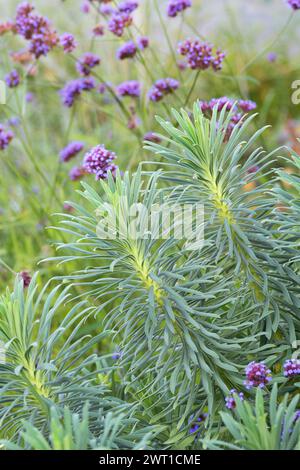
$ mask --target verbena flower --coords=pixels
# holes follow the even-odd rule
[[[246,380],[244,382],[245,386],[249,389],[253,387],[258,387],[262,388],[269,383],[272,379],[271,371],[267,367],[263,362],[258,363],[252,360],[245,369],[246,376]]]
[[[122,83],[117,87],[117,91],[118,95],[122,97],[126,96],[133,97],[139,97],[141,92],[140,85],[139,81],[134,80],[130,80],[132,81],[126,81]]]
[[[294,359],[290,359],[286,360],[283,366],[284,372],[284,376],[288,378],[300,375],[300,359],[298,359],[292,358]]]
[[[230,394],[225,399],[226,407],[229,409],[235,409],[236,407],[236,403],[234,395],[238,394],[236,393],[238,392],[234,389],[232,389],[231,391],[230,389]],[[241,393],[238,393],[239,398],[243,401],[244,400],[244,396],[243,392],[239,392]]]
[[[88,1],[84,1],[84,3],[83,1],[80,8],[83,13],[88,14],[90,11],[90,5]]]
[[[292,9],[296,10],[300,9],[300,0],[287,0],[287,2]]]
[[[123,60],[127,58],[131,58],[135,56],[137,51],[137,48],[134,42],[133,41],[129,41],[121,46],[118,50],[117,53],[117,57],[119,60]]]
[[[244,112],[246,113],[255,109],[256,109],[257,106],[255,102],[250,100],[239,100],[238,103],[239,108]]]
[[[76,48],[76,44],[75,39],[73,35],[69,33],[63,33],[60,37],[60,43],[65,53],[72,53]]]
[[[72,168],[69,173],[69,176],[72,181],[76,181],[82,179],[82,178],[85,174],[86,173],[84,168],[81,166],[76,166]]]
[[[128,1],[123,1],[118,4],[118,9],[120,12],[129,14],[136,10],[137,9],[139,5],[137,1],[131,0],[126,0]]]
[[[169,17],[176,17],[179,13],[192,6],[192,1],[190,0],[169,0],[169,2],[167,8],[167,13]]]
[[[80,96],[82,91],[88,91],[95,88],[95,80],[91,77],[82,78],[73,80],[67,83],[64,88],[60,92],[62,101],[65,106],[70,107],[74,104],[76,98]]]
[[[18,71],[14,69],[10,73],[6,75],[5,79],[6,83],[9,88],[14,88],[18,86],[20,82],[20,77]]]
[[[198,40],[193,40],[187,39],[179,44],[178,49],[179,53],[187,58],[187,62],[190,68],[193,69],[205,70],[210,67],[217,71],[221,69],[225,57],[225,53],[218,49],[213,53],[213,46],[206,42],[201,42]]]
[[[110,170],[114,175],[118,167],[112,163],[116,158],[116,154],[113,152],[106,149],[104,145],[98,145],[93,148],[85,155],[83,163],[83,167],[87,173],[95,174],[96,180],[106,179]]]
[[[137,44],[139,49],[142,50],[143,50],[149,47],[149,38],[145,36],[144,36],[137,38]]]
[[[275,52],[271,52],[269,53],[268,53],[267,57],[268,61],[272,63],[276,61],[277,59],[277,54]]]
[[[30,42],[29,51],[31,53],[37,58],[43,55],[47,55],[49,51],[57,45],[58,41],[58,37],[56,33],[52,28],[48,19],[34,12],[34,7],[27,2],[24,2],[18,6],[17,11],[15,25],[16,32]]]
[[[149,132],[145,134],[143,138],[144,141],[148,141],[156,143],[161,143],[162,139],[156,134],[152,132]]]
[[[82,142],[76,141],[72,141],[74,142],[70,142],[65,148],[61,150],[60,154],[60,158],[62,162],[66,162],[73,158],[74,157],[79,153],[81,152],[84,147],[84,145]]]
[[[114,8],[110,5],[106,3],[101,3],[100,8],[99,6],[99,11],[102,15],[106,16],[110,16],[115,13],[115,12]]]
[[[10,130],[6,130],[2,124],[0,124],[0,150],[5,150],[8,146],[12,140],[14,136],[13,132]]]
[[[113,14],[108,23],[108,29],[114,34],[119,37],[123,36],[124,30],[124,29],[132,24],[132,17],[127,13],[122,13],[118,12]]]
[[[150,100],[154,102],[157,102],[162,100],[164,96],[171,93],[176,90],[179,86],[179,82],[176,80],[172,78],[167,78],[165,79],[161,79],[157,80],[150,90],[148,94]]]
[[[29,287],[32,278],[28,271],[23,271],[18,274],[20,278],[23,282],[23,287],[25,288]]]
[[[101,24],[96,25],[93,29],[93,35],[96,36],[103,36],[105,31],[105,29],[103,25]]]
[[[98,56],[90,52],[86,52],[78,61],[76,66],[79,73],[84,76],[89,76],[91,72],[91,70],[100,64],[101,60]]]

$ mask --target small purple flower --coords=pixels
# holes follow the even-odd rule
[[[14,88],[18,86],[20,82],[20,77],[18,72],[14,69],[7,75],[6,75],[5,79],[6,83],[9,88]]]
[[[101,24],[96,25],[93,29],[93,35],[96,36],[103,36],[105,31],[104,26]]]
[[[120,37],[123,35],[124,31],[125,28],[131,25],[132,21],[132,16],[131,18],[130,14],[117,12],[113,14],[108,23],[108,27],[109,31],[110,31],[117,36]]]
[[[117,88],[117,92],[119,96],[123,97],[127,96],[132,97],[139,97],[141,92],[140,88],[140,84],[138,81],[132,80],[131,81],[127,81],[120,84]]]
[[[119,12],[124,13],[130,14],[138,8],[138,2],[133,0],[126,0],[119,3],[118,8]]]
[[[294,421],[294,422],[298,422],[296,421],[300,420],[300,410],[297,410],[295,414]]]
[[[144,36],[137,38],[137,44],[139,49],[142,50],[143,50],[149,47],[149,38],[145,36]]]
[[[88,91],[95,88],[95,80],[91,77],[85,77],[68,82],[65,86],[60,92],[61,98],[64,105],[68,107],[72,107],[74,103],[76,98],[80,96],[82,91]]]
[[[116,157],[115,153],[106,149],[104,145],[98,145],[93,148],[85,155],[83,163],[83,167],[87,173],[95,174],[96,180],[105,179],[108,177],[108,173],[109,171],[114,175],[117,169],[116,165],[112,163]]]
[[[277,59],[277,54],[274,52],[270,52],[267,56],[268,61],[272,63],[276,61]]]
[[[207,413],[203,413],[197,418],[195,420],[193,415],[189,420],[189,424],[191,424],[191,426],[189,430],[189,434],[194,434],[194,433],[199,431],[200,430],[200,426],[206,419],[208,415]]]
[[[101,3],[100,8],[99,6],[99,11],[102,15],[106,16],[110,16],[115,12],[114,8],[110,5],[106,3]]]
[[[121,359],[123,355],[123,351],[119,348],[121,347],[117,347],[113,353],[112,355],[112,359],[117,361],[117,360]]]
[[[18,275],[21,280],[22,280],[24,289],[25,288],[28,288],[31,282],[31,276],[28,271],[23,271],[18,274]]]
[[[284,371],[284,376],[288,378],[300,375],[300,359],[298,359],[292,358],[294,359],[290,359],[286,360],[283,367]]]
[[[169,0],[169,2],[167,8],[167,13],[169,17],[176,17],[179,13],[192,6],[192,1],[190,0]]]
[[[0,125],[0,150],[4,150],[7,148],[14,136],[13,132],[9,130],[5,130],[4,126],[1,123]]]
[[[76,166],[72,168],[69,173],[69,176],[72,181],[76,181],[82,179],[82,178],[86,173],[84,168],[79,166]]]
[[[225,398],[226,407],[229,409],[235,409],[236,407],[236,403],[234,395],[238,394],[236,393],[238,392],[234,389],[233,388],[230,392],[229,396]],[[238,395],[241,401],[245,400],[244,399],[244,395],[241,391]]]
[[[250,167],[247,171],[249,174],[253,174],[258,172],[260,169],[261,168],[257,165],[254,165]]]
[[[84,144],[81,142],[76,141],[69,143],[65,148],[61,150],[60,154],[60,158],[62,162],[67,162],[81,152],[84,147]]]
[[[90,6],[88,1],[84,1],[84,3],[83,1],[80,8],[83,13],[88,14],[90,11]]]
[[[172,78],[167,78],[165,79],[161,79],[157,80],[150,90],[148,94],[150,100],[154,102],[157,102],[162,100],[164,96],[171,93],[176,90],[179,86],[179,82],[176,80]]]
[[[244,112],[246,113],[255,109],[256,109],[257,106],[256,103],[250,100],[239,100],[238,103],[239,108]]]
[[[60,36],[60,43],[65,53],[71,53],[75,50],[76,46],[76,44],[75,39],[73,35],[69,33],[65,33]]]
[[[287,0],[287,2],[292,9],[296,10],[300,9],[300,0]]]
[[[87,52],[80,58],[77,64],[77,69],[80,74],[84,76],[89,76],[91,72],[91,69],[99,65],[101,61],[101,59],[96,55],[90,52]]]
[[[25,99],[27,103],[32,103],[34,100],[34,94],[32,92],[28,92],[27,94],[26,92]]]
[[[123,60],[127,58],[131,58],[135,56],[137,51],[137,48],[134,42],[133,41],[129,41],[120,47],[117,52],[117,57],[119,60]]]
[[[245,369],[246,377],[244,383],[247,389],[249,389],[253,387],[257,387],[262,388],[269,383],[272,379],[271,371],[267,367],[263,362],[258,363],[254,361],[250,362]]]
[[[162,139],[156,134],[152,132],[149,132],[145,134],[143,140],[155,143],[161,143]]]
[[[190,68],[194,70],[197,69],[201,70],[205,70],[211,67],[216,71],[221,70],[223,62],[226,54],[219,49],[216,50],[215,55],[213,55],[213,46],[206,42],[201,42],[198,40],[193,40],[187,39],[179,44],[178,49],[179,53],[187,58],[187,61]]]
[[[16,116],[15,117],[11,117],[7,122],[8,126],[14,127],[18,127],[20,124],[20,118]]]

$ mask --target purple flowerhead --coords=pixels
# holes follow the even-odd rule
[[[189,420],[189,423],[191,426],[189,430],[189,434],[194,434],[194,433],[199,431],[200,429],[201,423],[202,425],[205,421],[208,415],[207,413],[203,413],[197,418],[195,420],[193,415]]]
[[[294,359],[290,359],[286,360],[283,367],[284,371],[284,376],[288,378],[289,378],[300,375],[300,359],[292,358]]]
[[[80,8],[83,13],[88,14],[90,11],[90,5],[88,1],[83,1]]]
[[[85,169],[81,166],[76,166],[72,168],[69,173],[70,180],[75,181],[82,179],[85,174],[86,174]]]
[[[14,69],[7,75],[6,75],[5,79],[6,83],[9,88],[14,88],[18,86],[20,82],[20,77],[18,72]]]
[[[164,96],[169,94],[178,89],[179,85],[178,81],[172,78],[167,78],[165,79],[161,79],[157,80],[150,90],[148,94],[150,100],[154,102],[157,102],[162,100]]]
[[[81,152],[84,146],[84,144],[82,142],[74,141],[70,143],[65,147],[65,148],[61,150],[60,154],[60,158],[62,162],[66,162],[73,158],[74,157],[79,153]]]
[[[139,81],[134,80],[130,80],[132,81],[126,81],[120,84],[117,88],[117,92],[119,96],[123,97],[127,96],[132,97],[139,97],[141,92],[140,85]]]
[[[28,271],[23,271],[18,274],[18,275],[21,280],[22,280],[24,289],[25,288],[28,288],[31,282],[31,276]]]
[[[108,23],[108,27],[109,31],[110,31],[117,36],[120,37],[123,35],[124,31],[125,28],[131,25],[132,21],[132,17],[127,13],[120,13],[118,12],[113,14]]]
[[[296,10],[300,9],[300,0],[287,0],[288,5],[293,9]]]
[[[117,169],[116,165],[112,163],[116,158],[116,154],[113,152],[106,149],[104,145],[98,145],[93,148],[85,155],[83,163],[83,167],[87,173],[95,174],[96,180],[105,179],[108,177],[109,170],[114,175]]]
[[[238,103],[239,108],[244,112],[246,113],[255,109],[256,109],[257,106],[255,102],[250,100],[239,100]]]
[[[80,58],[76,66],[79,73],[83,76],[89,76],[91,72],[91,68],[92,69],[100,64],[101,60],[98,56],[90,52],[87,52]]]
[[[271,52],[269,53],[268,53],[267,57],[268,61],[272,63],[276,61],[277,59],[277,54],[275,52]]]
[[[143,138],[144,141],[147,141],[155,143],[161,143],[162,139],[156,134],[152,132],[149,132],[145,134]]]
[[[76,44],[75,39],[73,35],[69,33],[65,33],[60,36],[60,43],[65,53],[71,53],[75,50],[76,46]]]
[[[119,12],[124,13],[130,14],[137,9],[139,5],[137,1],[131,0],[123,1],[118,4],[118,8]]]
[[[226,407],[229,409],[235,409],[236,407],[236,403],[234,395],[237,395],[237,391],[235,389],[231,389],[233,390],[230,390],[230,394],[225,399]],[[241,391],[238,395],[241,401],[245,400],[244,399],[244,395]]]
[[[149,38],[145,36],[144,36],[137,38],[137,44],[139,49],[142,50],[143,50],[149,47]]]
[[[127,58],[131,58],[135,56],[137,51],[137,48],[134,42],[133,41],[129,41],[120,47],[117,52],[117,57],[119,60],[123,60]]]
[[[258,363],[254,361],[250,362],[245,369],[246,376],[246,380],[244,382],[245,386],[249,389],[253,387],[257,387],[262,388],[269,383],[272,379],[271,371],[267,367],[263,362]]]
[[[213,46],[206,42],[201,42],[198,40],[193,40],[187,39],[180,43],[178,47],[178,52],[182,55],[186,57],[188,65],[192,69],[205,70],[210,67],[216,71],[221,70],[223,62],[225,57],[225,53],[218,49],[213,53]]]
[[[81,95],[82,91],[88,91],[95,88],[95,82],[93,77],[85,77],[68,82],[65,86],[60,92],[61,98],[64,105],[68,107],[72,107],[74,103],[76,98],[77,98]]]
[[[169,2],[167,8],[167,13],[169,17],[176,17],[179,13],[192,6],[192,1],[190,0],[169,0]]]
[[[6,130],[2,124],[0,124],[0,150],[4,150],[7,148],[14,136],[13,132],[9,130]]]
[[[101,24],[96,25],[93,29],[93,35],[96,36],[103,36],[105,31],[104,26]]]

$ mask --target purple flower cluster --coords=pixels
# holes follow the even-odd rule
[[[114,175],[117,169],[116,165],[112,163],[116,157],[115,153],[106,149],[103,145],[98,145],[92,149],[85,155],[83,163],[83,167],[86,172],[91,174],[95,174],[95,180],[106,179],[109,171]]]
[[[9,130],[6,130],[2,124],[0,124],[0,150],[4,150],[7,148],[14,136],[13,132]]]
[[[296,10],[300,9],[300,0],[287,0],[287,2],[292,9]]]
[[[250,100],[239,100],[237,104],[240,109],[245,113],[249,112],[255,109],[256,109],[257,106],[256,103]]]
[[[149,132],[145,134],[143,140],[155,143],[161,143],[162,139],[156,134],[152,132]]]
[[[20,82],[20,77],[18,72],[14,69],[7,75],[6,75],[5,79],[6,83],[9,88],[14,88],[18,86]]]
[[[145,36],[144,36],[137,38],[137,44],[139,49],[142,50],[143,50],[149,47],[149,38]]]
[[[201,42],[198,40],[193,40],[187,39],[183,42],[179,43],[178,52],[187,58],[188,65],[192,69],[207,70],[210,66],[215,71],[221,70],[223,62],[226,54],[219,49],[215,50],[215,55],[213,55],[213,46],[206,42]]]
[[[200,427],[200,426],[206,419],[208,415],[207,413],[202,413],[198,418],[194,420],[194,419],[192,416],[190,420],[191,426],[189,430],[189,433],[192,434],[199,431]]]
[[[58,39],[56,32],[52,29],[48,20],[44,17],[38,14],[34,13],[34,7],[27,2],[23,2],[18,6],[17,11],[15,25],[16,32],[30,42],[29,51],[37,58],[44,55],[47,55],[50,50],[57,45]]]
[[[75,181],[79,180],[86,174],[85,169],[81,166],[76,166],[72,168],[69,173],[70,180]]]
[[[91,73],[91,69],[95,67],[100,64],[101,60],[98,56],[90,52],[87,52],[80,58],[77,64],[77,69],[80,74],[84,76],[89,76]]]
[[[75,39],[73,35],[69,33],[65,33],[60,36],[60,43],[65,53],[71,53],[75,50],[76,46],[76,44]]]
[[[70,107],[74,104],[76,98],[80,96],[83,91],[88,91],[95,88],[95,80],[91,77],[82,78],[73,80],[67,83],[64,88],[60,92],[62,101],[65,106]]]
[[[126,96],[133,97],[139,97],[141,92],[140,88],[140,84],[139,82],[135,80],[130,80],[132,81],[126,81],[122,83],[117,87],[117,91],[118,95],[122,97]]]
[[[245,369],[246,377],[244,383],[247,389],[249,389],[253,387],[257,387],[262,388],[269,383],[272,379],[271,371],[267,367],[263,362],[258,363],[254,361],[250,362]]]
[[[62,162],[66,162],[73,158],[74,157],[79,153],[80,153],[84,146],[84,144],[82,142],[74,141],[70,143],[65,147],[65,148],[61,150],[60,154],[60,158]]]
[[[235,394],[236,396],[237,392],[235,389],[231,389],[230,392],[229,396],[225,398],[226,407],[229,409],[235,409],[236,407],[236,402],[234,396]],[[245,400],[244,399],[244,395],[241,391],[238,395],[241,401]]]
[[[168,6],[167,9],[167,13],[169,17],[176,17],[179,13],[192,6],[192,1],[190,0],[169,0]]]
[[[104,26],[101,24],[96,25],[93,29],[93,35],[96,36],[103,36],[105,31]]]
[[[18,274],[20,279],[22,280],[24,289],[25,288],[28,288],[31,282],[31,276],[28,271],[23,271]]]
[[[137,1],[131,0],[126,0],[119,3],[118,8],[119,12],[130,14],[137,9],[139,5]]]
[[[293,377],[291,376],[296,376],[300,375],[300,359],[288,359],[290,360],[286,360],[283,367],[284,371],[284,376],[288,378]]]
[[[131,58],[135,56],[137,51],[137,47],[133,41],[128,41],[130,42],[127,42],[120,47],[117,52],[117,57],[119,60],[123,60],[127,58]]]
[[[132,24],[132,18],[130,14],[126,13],[119,12],[115,12],[110,19],[108,23],[108,29],[114,34],[119,37],[123,36],[124,30],[124,29]]]
[[[162,100],[164,96],[171,93],[179,87],[179,82],[176,80],[172,78],[167,78],[165,79],[161,79],[157,80],[150,90],[148,94],[150,100],[154,102],[157,102]]]

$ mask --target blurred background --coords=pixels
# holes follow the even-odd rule
[[[60,236],[50,226],[56,225],[58,219],[55,214],[72,210],[65,201],[79,200],[80,182],[72,180],[69,174],[74,165],[80,166],[84,152],[67,163],[60,161],[59,152],[71,141],[83,142],[85,151],[98,144],[103,144],[118,155],[116,162],[122,170],[133,170],[141,161],[154,159],[142,148],[145,134],[160,131],[155,119],[157,114],[171,119],[170,108],[184,106],[189,110],[195,100],[208,100],[225,96],[234,99],[252,100],[256,103],[258,115],[253,130],[268,124],[272,126],[261,139],[261,144],[268,152],[281,145],[289,145],[299,152],[297,138],[300,133],[300,106],[292,103],[292,83],[300,78],[299,46],[300,12],[293,12],[285,0],[230,0],[192,1],[193,6],[175,18],[170,18],[166,13],[168,0],[139,0],[139,7],[133,14],[134,22],[121,38],[113,34],[106,28],[110,17],[99,9],[105,4],[115,9],[120,2],[68,0],[35,0],[31,2],[40,14],[47,17],[58,35],[68,31],[74,35],[78,46],[73,57],[65,54],[58,46],[45,57],[35,60],[26,56],[26,41],[12,33],[0,34],[1,65],[0,80],[13,69],[17,69],[21,77],[21,84],[15,89],[8,89],[6,105],[0,105],[0,123],[11,129],[15,136],[9,147],[0,153],[0,271],[1,289],[12,283],[17,272],[39,270],[45,280],[56,274],[64,275],[77,267],[70,264],[67,268],[49,264],[38,265],[39,260],[55,254],[55,242]],[[212,43],[227,54],[222,70],[216,73],[208,70],[198,73],[183,66],[177,50],[179,42],[187,38],[194,38]],[[97,69],[97,89],[84,95],[70,108],[63,106],[59,92],[68,82],[78,77],[74,61],[87,51],[101,56],[101,64]],[[180,82],[178,90],[159,103],[149,102],[148,91],[157,79],[171,77]],[[141,36],[149,37],[149,47],[134,59],[121,61],[116,58],[116,51],[125,42]],[[112,92],[124,80],[138,80],[142,85],[141,97],[136,101],[126,97],[120,104]],[[14,19],[19,0],[0,0],[0,24]],[[95,27],[104,27],[104,35],[95,35]],[[84,177],[91,184],[97,186],[92,175]]]

